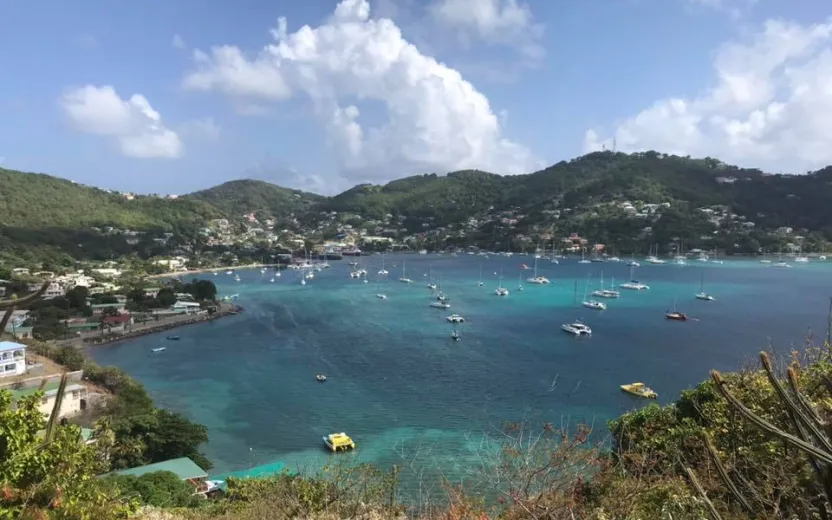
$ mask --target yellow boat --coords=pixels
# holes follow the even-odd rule
[[[333,433],[323,437],[323,440],[327,447],[334,452],[341,451],[345,451],[349,449],[355,449],[356,446],[354,442],[349,436],[342,432],[340,433]]]
[[[638,382],[630,384],[625,384],[620,386],[621,390],[636,396],[645,398],[656,399],[657,397],[657,393],[648,387],[644,383]]]

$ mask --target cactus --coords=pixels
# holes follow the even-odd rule
[[[829,469],[832,464],[832,442],[826,424],[800,389],[797,380],[797,372],[794,366],[790,367],[787,372],[788,391],[776,376],[767,353],[760,352],[761,363],[768,379],[783,404],[792,424],[795,433],[790,433],[770,423],[748,408],[728,389],[719,371],[713,370],[711,376],[716,385],[717,391],[728,401],[729,405],[756,426],[806,454],[816,476],[816,482],[825,495],[826,503],[832,501],[832,474]],[[720,478],[748,512],[753,514],[750,505],[736,487],[719,459],[718,455],[709,438],[706,438],[706,446],[719,474]],[[822,501],[816,504],[821,518],[827,518],[826,504]],[[827,387],[832,386],[827,378]]]
[[[6,309],[1,319],[0,317],[0,334],[2,334],[9,322],[13,313],[17,306],[31,303],[39,298],[48,288],[51,282],[45,281],[39,290],[23,298],[17,299],[0,300],[0,309]]]
[[[708,497],[704,489],[701,485],[693,470],[686,466],[682,466],[691,483],[702,499],[714,520],[723,520],[711,501]]]

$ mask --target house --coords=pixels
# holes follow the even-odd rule
[[[56,282],[52,282],[47,289],[43,295],[43,299],[49,299],[59,297],[65,295],[65,291],[62,285]]]
[[[121,314],[114,316],[106,316],[101,319],[102,327],[106,327],[106,331],[112,332],[123,331],[126,326],[133,323],[133,318],[128,314]]]
[[[76,415],[85,409],[87,404],[87,392],[84,386],[76,382],[69,382],[65,388],[64,396],[58,414],[58,419],[67,418]],[[47,383],[43,388],[43,394],[38,405],[38,409],[44,416],[48,417],[52,412],[55,405],[55,401],[60,383],[57,379]],[[40,386],[32,386],[27,388],[16,390],[11,390],[12,397],[14,401],[33,395],[39,391]]]
[[[177,301],[171,308],[172,311],[183,313],[192,313],[200,311],[200,303],[195,302],[181,301]]]
[[[107,309],[114,309],[118,314],[122,314],[126,312],[125,304],[121,303],[109,303],[105,304],[95,304],[90,306],[93,312],[93,315],[99,315],[103,313]]]
[[[91,270],[95,273],[103,277],[114,278],[121,277],[122,271],[118,269],[114,268],[98,268]]]
[[[209,492],[215,490],[215,485],[206,482],[208,476],[206,471],[200,467],[188,457],[183,457],[138,467],[115,471],[101,476],[128,475],[139,477],[146,474],[164,471],[174,473],[181,481],[186,481],[194,487],[194,494],[204,495]]]
[[[0,377],[11,377],[24,374],[26,371],[26,361],[25,356],[26,346],[22,344],[9,341],[0,341]]]
[[[28,275],[31,271],[27,268],[13,268],[11,271],[12,276],[23,275]]]
[[[146,298],[156,298],[161,288],[156,287],[153,287],[149,288],[145,288],[144,290],[144,294]]]

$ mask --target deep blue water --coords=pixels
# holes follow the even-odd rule
[[[257,269],[240,271],[242,282],[234,282],[232,276],[203,274],[217,283],[221,295],[238,293],[245,313],[207,324],[181,328],[179,342],[166,341],[163,333],[90,350],[100,364],[120,366],[144,383],[158,403],[209,427],[210,441],[205,450],[220,473],[276,461],[315,470],[329,460],[320,440],[323,433],[346,431],[360,446],[354,457],[385,466],[403,464],[405,485],[418,471],[439,472],[454,478],[477,474],[485,439],[496,433],[505,422],[525,420],[561,424],[591,423],[603,432],[605,421],[643,403],[618,391],[623,382],[644,381],[660,394],[659,402],[673,401],[681,391],[707,378],[709,368],[732,370],[753,362],[757,352],[770,346],[783,352],[802,344],[810,328],[822,336],[832,285],[832,261],[778,269],[754,262],[642,266],[636,276],[651,286],[650,292],[625,292],[602,313],[578,307],[575,300],[581,301],[588,273],[590,291],[599,285],[601,270],[608,284],[612,276],[617,283],[629,279],[629,268],[622,264],[578,264],[573,258],[556,265],[541,260],[538,271],[552,280],[551,286],[525,285],[525,291],[517,292],[521,263],[533,264],[531,257],[413,256],[386,258],[390,275],[378,287],[389,299],[376,299],[380,256],[361,259],[371,276],[368,285],[349,278],[347,261],[338,261],[303,287],[298,272],[286,271],[273,283]],[[427,307],[432,300],[426,285],[429,265],[452,301],[449,312]],[[595,334],[590,338],[575,339],[560,331],[561,323],[583,317]],[[444,320],[450,311],[466,316],[460,343],[450,341],[451,325]],[[696,320],[669,323],[662,314],[675,303]],[[703,272],[706,290],[716,296],[716,302],[694,301]],[[501,269],[511,294],[504,299],[493,295]],[[413,285],[398,283],[403,257]],[[313,377],[324,372],[330,380],[320,385]],[[485,287],[477,286],[482,265]],[[158,346],[168,347],[163,353],[150,352]]]

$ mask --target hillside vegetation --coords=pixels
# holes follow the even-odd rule
[[[234,180],[205,190],[197,191],[182,198],[189,201],[200,201],[208,204],[230,217],[236,217],[248,213],[255,213],[261,216],[272,216],[279,219],[287,217],[291,214],[307,211],[312,205],[326,198],[319,195],[281,187],[260,180]]]

